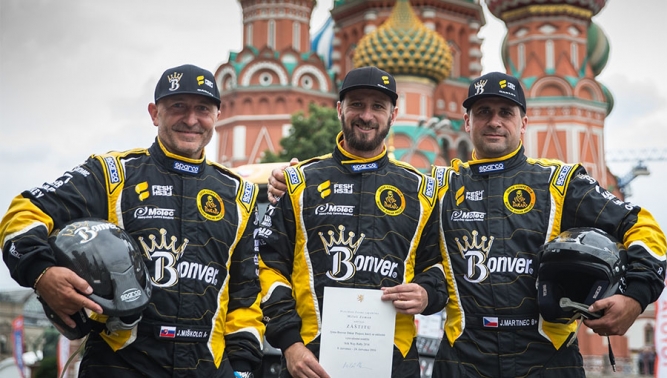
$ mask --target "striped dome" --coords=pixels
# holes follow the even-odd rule
[[[450,74],[452,63],[452,53],[444,38],[424,25],[415,14],[408,0],[398,0],[390,16],[379,28],[363,37],[359,42],[356,48],[353,60],[354,67],[358,67],[371,65],[376,66],[394,75],[408,75],[421,76],[433,80],[437,83],[445,79]]]
[[[515,16],[523,14],[524,15],[539,13],[539,10],[530,10],[529,8],[533,6],[537,6],[541,7],[542,11],[551,12],[554,6],[567,6],[572,12],[576,8],[587,11],[589,18],[599,13],[601,9],[605,6],[607,0],[485,0],[489,11],[496,17],[502,20],[507,21]],[[521,10],[528,11],[522,13]],[[578,14],[583,15],[577,12],[574,12]]]
[[[588,29],[587,48],[587,56],[591,67],[595,76],[599,75],[606,65],[609,59],[610,47],[609,40],[600,27],[593,22],[592,21]]]

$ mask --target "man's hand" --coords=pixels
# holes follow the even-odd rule
[[[641,306],[635,299],[619,294],[617,294],[610,297],[599,300],[595,302],[589,307],[589,311],[594,312],[603,311],[604,315],[598,319],[586,319],[583,321],[585,325],[601,336],[618,335],[624,335],[637,318],[641,313]]]
[[[71,319],[70,315],[74,314],[82,308],[86,308],[94,312],[101,314],[103,309],[96,303],[85,296],[93,293],[92,287],[82,278],[68,268],[53,266],[46,271],[39,280],[35,288],[38,294],[49,306],[68,326],[72,328],[76,327],[76,323]]]
[[[383,294],[381,298],[384,301],[392,301],[394,306],[399,313],[410,314],[410,315],[419,314],[424,311],[428,304],[428,295],[425,289],[417,283],[410,283],[408,284],[402,284],[391,287],[382,287]]]
[[[299,163],[299,160],[296,158],[292,158],[289,163],[289,165],[286,165],[281,168],[274,168],[271,173],[269,177],[267,186],[268,198],[271,204],[275,205],[278,201],[284,194],[287,188],[283,172],[287,166],[293,166]]]
[[[293,344],[284,351],[283,351],[286,361],[287,369],[293,378],[330,378],[313,353],[302,343],[298,341],[298,343]]]

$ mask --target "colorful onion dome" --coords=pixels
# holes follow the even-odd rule
[[[367,66],[371,65],[376,66],[394,75],[410,75],[426,77],[438,83],[448,77],[452,64],[452,53],[445,39],[434,31],[426,27],[415,14],[408,0],[398,0],[395,5],[389,18],[376,30],[366,35],[359,41],[354,54],[353,63],[355,67]]]

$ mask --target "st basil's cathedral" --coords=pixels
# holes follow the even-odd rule
[[[240,0],[243,20],[243,50],[230,53],[228,61],[217,68],[215,75],[221,90],[221,119],[217,124],[217,162],[232,167],[259,162],[264,151],[276,152],[281,148],[279,142],[289,131],[292,114],[298,111],[307,112],[309,103],[335,107],[339,85],[346,72],[357,66],[376,65],[397,77],[399,115],[388,138],[388,145],[395,158],[405,161],[426,172],[432,164],[447,165],[452,158],[468,159],[473,151],[470,139],[463,129],[463,102],[471,81],[482,74],[480,28],[486,24],[480,0],[334,0],[330,18],[311,40],[310,19],[316,0]],[[609,172],[604,160],[604,120],[613,107],[612,94],[595,79],[607,63],[610,44],[603,32],[591,19],[606,5],[606,0],[485,0],[490,12],[505,23],[507,31],[502,47],[502,56],[506,71],[520,79],[527,97],[529,122],[524,139],[527,156],[555,158],[568,162],[580,162],[605,187],[619,195],[615,176]]]
[[[215,75],[221,94],[221,116],[217,124],[217,162],[230,167],[259,163],[265,151],[279,152],[281,139],[289,133],[292,114],[300,111],[306,113],[311,102],[323,107],[336,107],[340,83],[347,72],[356,67],[374,65],[396,76],[398,92],[398,117],[387,139],[389,153],[427,173],[432,165],[448,165],[452,158],[470,159],[473,147],[469,136],[463,129],[463,101],[472,80],[482,74],[482,39],[477,35],[486,22],[481,0],[334,0],[329,19],[311,38],[310,23],[316,0],[239,0],[243,21],[243,49],[230,54],[227,62],[216,68]],[[617,180],[605,164],[604,123],[613,106],[613,96],[596,78],[605,67],[609,54],[609,40],[592,19],[606,4],[607,0],[484,0],[491,14],[505,23],[507,31],[501,49],[502,59],[507,73],[519,78],[527,99],[529,123],[523,140],[527,156],[559,159],[569,163],[580,162],[604,187],[620,197]],[[581,328],[577,338],[588,369],[604,364],[608,341]],[[626,337],[612,337],[611,341],[618,365],[630,360]]]

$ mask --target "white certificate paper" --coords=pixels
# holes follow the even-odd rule
[[[320,353],[319,362],[332,378],[390,378],[391,374],[396,314],[393,304],[389,301],[385,302],[381,300],[382,290],[325,287],[324,291]]]

